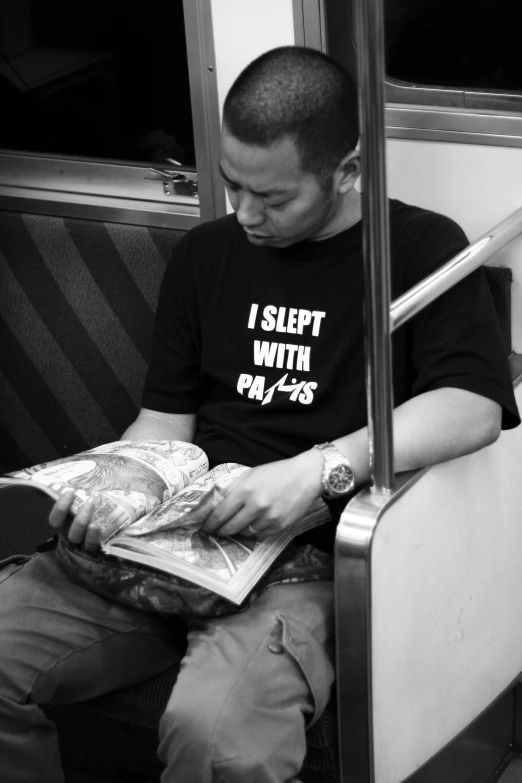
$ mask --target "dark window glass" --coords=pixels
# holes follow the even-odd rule
[[[81,3],[64,0],[0,0],[0,148],[51,154],[163,163],[169,157],[189,166],[195,165],[194,147],[182,0],[149,0],[137,4],[121,0],[91,0]]]
[[[388,0],[385,4],[386,13],[387,63],[386,69],[388,76],[406,82],[422,85],[502,91],[522,91],[522,52],[520,41],[522,26],[522,0]]]

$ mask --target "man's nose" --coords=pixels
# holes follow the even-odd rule
[[[259,198],[247,193],[241,193],[238,198],[237,217],[239,224],[246,228],[258,226],[264,221],[265,217],[263,207]]]

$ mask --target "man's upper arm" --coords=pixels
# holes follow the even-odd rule
[[[122,440],[156,439],[167,440],[177,440],[192,443],[196,430],[196,413],[166,413],[142,408],[135,422],[129,426],[122,436]]]
[[[412,390],[413,396],[429,390],[451,387],[469,391],[495,402],[503,408],[503,427],[512,427],[520,422],[513,391],[507,354],[484,270],[480,269],[469,275],[415,316],[410,327],[413,331],[412,360],[415,375]],[[417,267],[415,277],[423,277],[449,259],[443,255],[445,246],[453,244],[451,256],[466,239],[454,222],[436,215],[427,225],[426,230],[415,248],[413,268]]]
[[[157,309],[151,356],[142,399],[142,408],[173,414],[196,414],[205,395],[201,373],[201,326],[199,320],[198,298],[193,259],[190,250],[190,238],[189,233],[176,244],[162,282]]]

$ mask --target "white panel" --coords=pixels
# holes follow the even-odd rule
[[[496,147],[471,144],[452,144],[390,139],[387,143],[388,187],[389,196],[448,215],[459,223],[472,242],[522,205],[522,148]],[[497,265],[509,266],[513,272],[512,299],[522,303],[522,240],[516,240],[504,249],[492,262]],[[513,315],[512,332],[513,350],[522,353],[522,308],[517,308]]]
[[[399,783],[469,724],[522,670],[522,437],[522,428],[504,432],[498,442],[475,454],[433,467],[387,511],[377,529],[372,552],[372,597],[374,745],[376,770],[375,783]],[[522,388],[518,388],[517,399],[522,404]]]
[[[292,0],[211,0],[219,107],[221,117],[222,107],[228,90],[243,68],[262,53],[278,46],[295,45]],[[233,210],[227,196],[227,212],[231,213]]]
[[[470,144],[438,143],[406,140],[389,139],[387,143],[388,187],[390,196],[449,215],[459,223],[472,241],[522,205],[522,148],[499,147]]]
[[[276,47],[294,44],[294,32],[292,0],[211,0],[219,102],[220,111],[228,90],[237,76],[246,65],[262,53]]]

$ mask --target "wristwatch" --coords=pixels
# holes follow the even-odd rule
[[[324,466],[322,476],[323,492],[321,493],[324,498],[329,499],[340,498],[346,496],[354,489],[355,483],[355,473],[348,460],[339,450],[336,446],[329,442],[317,444],[312,448],[316,448],[323,454],[324,460]]]

